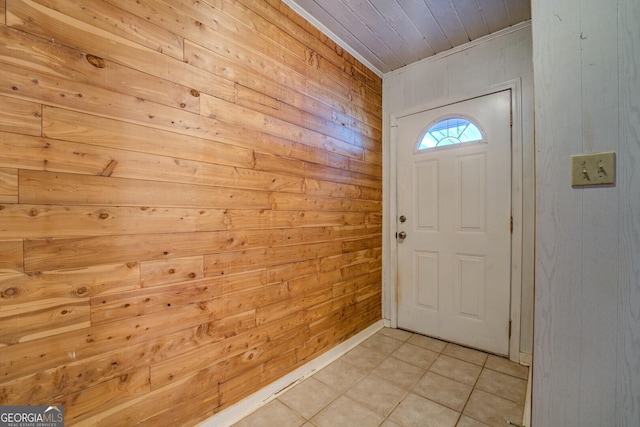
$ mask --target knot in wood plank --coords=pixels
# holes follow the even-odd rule
[[[101,58],[94,55],[88,54],[86,56],[87,61],[93,66],[97,68],[101,68],[101,69],[106,67],[105,61]]]

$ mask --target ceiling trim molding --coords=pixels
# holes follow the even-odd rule
[[[401,68],[388,72],[383,76],[387,76],[401,73],[408,68],[433,61],[436,61],[443,58],[460,52],[469,49],[486,42],[520,30],[524,28],[531,27],[531,20],[527,20],[522,22],[471,41],[464,44],[439,53],[407,65]]]
[[[382,78],[384,74],[377,68],[334,33],[331,31],[324,25],[308,12],[292,0],[280,0],[309,22],[319,30],[326,35],[341,47],[348,52],[359,61],[366,66],[372,71]]]

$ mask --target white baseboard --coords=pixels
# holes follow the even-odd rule
[[[380,320],[347,340],[302,366],[258,391],[201,423],[198,427],[227,427],[232,425],[272,400],[282,393],[331,363],[358,345],[384,327],[384,321]]]

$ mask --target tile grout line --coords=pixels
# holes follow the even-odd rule
[[[374,366],[364,375],[349,386],[344,390],[336,395],[336,397],[328,402],[318,410],[309,418],[307,418],[291,407],[284,402],[280,400],[280,395],[277,399],[284,405],[305,420],[305,424],[307,422],[311,423],[311,420],[317,415],[333,403],[342,396],[343,396],[356,385],[366,378],[376,368],[389,358],[393,352],[391,352],[383,359]],[[362,344],[368,340],[365,341],[352,349],[335,361],[341,360],[350,365],[352,364],[347,361],[344,361],[343,357],[352,352],[356,348],[361,347],[369,351],[376,351],[370,349],[366,347],[362,347]],[[404,341],[389,336],[384,334],[381,335],[401,342],[406,344],[406,340]],[[333,390],[338,391],[329,385],[318,379],[315,380],[328,387]],[[357,404],[363,407],[368,410],[372,410],[370,408],[357,401],[354,401]],[[308,378],[312,378],[322,370],[319,370]],[[383,416],[382,424],[389,417]],[[352,401],[354,400],[347,396],[344,396]],[[375,336],[376,334],[372,335]]]
[[[463,405],[458,422],[455,424],[459,423],[461,418],[463,414],[468,417],[473,419],[479,422],[483,422],[475,418],[468,415],[464,414],[464,410],[465,410],[477,385],[483,370],[485,369],[486,362],[489,358],[487,357],[484,362],[482,366],[482,368],[467,398],[464,405]]]
[[[456,427],[460,422],[463,416],[485,424],[474,415],[464,414],[475,391],[480,391],[523,407],[523,404],[482,389],[477,387],[485,370],[517,380],[524,381],[526,386],[528,382],[519,376],[518,371],[506,365],[494,364],[492,368],[487,366],[492,354],[478,350],[408,331],[409,336],[405,339],[378,331],[377,333],[337,359],[354,368],[358,368],[357,360],[345,360],[344,357],[358,348],[364,351],[384,356],[380,361],[374,364],[353,382],[341,391],[315,377],[322,369],[313,373],[308,379],[312,378],[319,383],[337,393],[333,398],[316,410],[307,418],[283,401],[279,395],[276,400],[302,419],[301,426],[307,423],[315,425],[311,420],[339,399],[345,397],[355,404],[371,413],[383,417],[378,426],[388,421],[400,425],[390,417],[407,398],[410,393],[458,413],[455,423]],[[396,396],[401,396],[395,405],[386,411],[387,415],[382,414],[368,404],[352,398],[346,395],[377,370],[383,364],[391,359],[419,368],[422,372],[417,381],[407,388],[398,384],[391,383],[405,392]],[[447,404],[438,402],[415,391],[418,384],[429,372],[460,384],[470,385],[471,389],[459,412]],[[431,370],[435,363],[443,356],[480,367],[480,371],[473,384],[469,384]],[[412,363],[411,358],[404,360],[400,354],[396,358],[394,355],[404,344],[417,347],[432,352],[437,355],[427,366]],[[370,348],[363,345],[376,335],[393,340],[399,343],[392,351],[379,351],[380,348],[391,348],[391,344],[380,342]],[[440,350],[435,350],[429,341],[420,345],[410,341],[415,337],[424,337],[444,344]],[[485,356],[481,364],[470,361],[479,359],[472,353],[467,353],[465,360],[465,351],[460,351],[456,347],[474,352],[478,352]],[[379,380],[385,378],[374,376]],[[509,372],[504,372],[497,369],[502,369]],[[505,387],[505,391],[510,389]]]
[[[395,349],[391,352],[382,360],[376,365],[365,375],[359,380],[347,389],[343,394],[349,391],[353,387],[360,382],[369,375],[378,367],[387,360],[392,357],[393,353],[410,339],[414,335],[413,332],[411,336],[405,340],[401,340],[390,336],[383,333],[382,335],[386,337],[400,341],[402,344]],[[390,410],[388,415],[384,416],[382,420],[378,425],[379,426],[389,419],[389,416],[406,397],[412,390],[408,390],[404,395],[394,407]],[[369,351],[376,351],[366,348],[368,347],[363,347]],[[357,402],[355,403],[361,404]]]
[[[413,386],[412,388],[408,389],[402,398],[396,404],[385,418],[380,425],[388,420],[394,423],[400,425],[395,421],[392,420],[388,417],[393,413],[409,394],[413,393],[413,390],[422,377],[423,378],[426,373],[429,372],[429,368],[434,364],[436,359],[428,365],[425,369],[425,371],[417,382]],[[408,344],[408,343],[410,338],[403,342]],[[416,334],[412,334],[413,337]],[[413,343],[409,345],[414,345]],[[388,357],[392,357],[391,355]],[[442,353],[437,353],[440,354]],[[417,365],[412,365],[415,366]],[[400,426],[403,427],[405,426]]]

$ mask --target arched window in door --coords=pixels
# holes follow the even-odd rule
[[[451,145],[485,141],[484,136],[479,126],[469,119],[464,117],[459,116],[451,117],[451,116],[439,120],[429,126],[421,138],[417,147],[419,151],[431,149]]]

